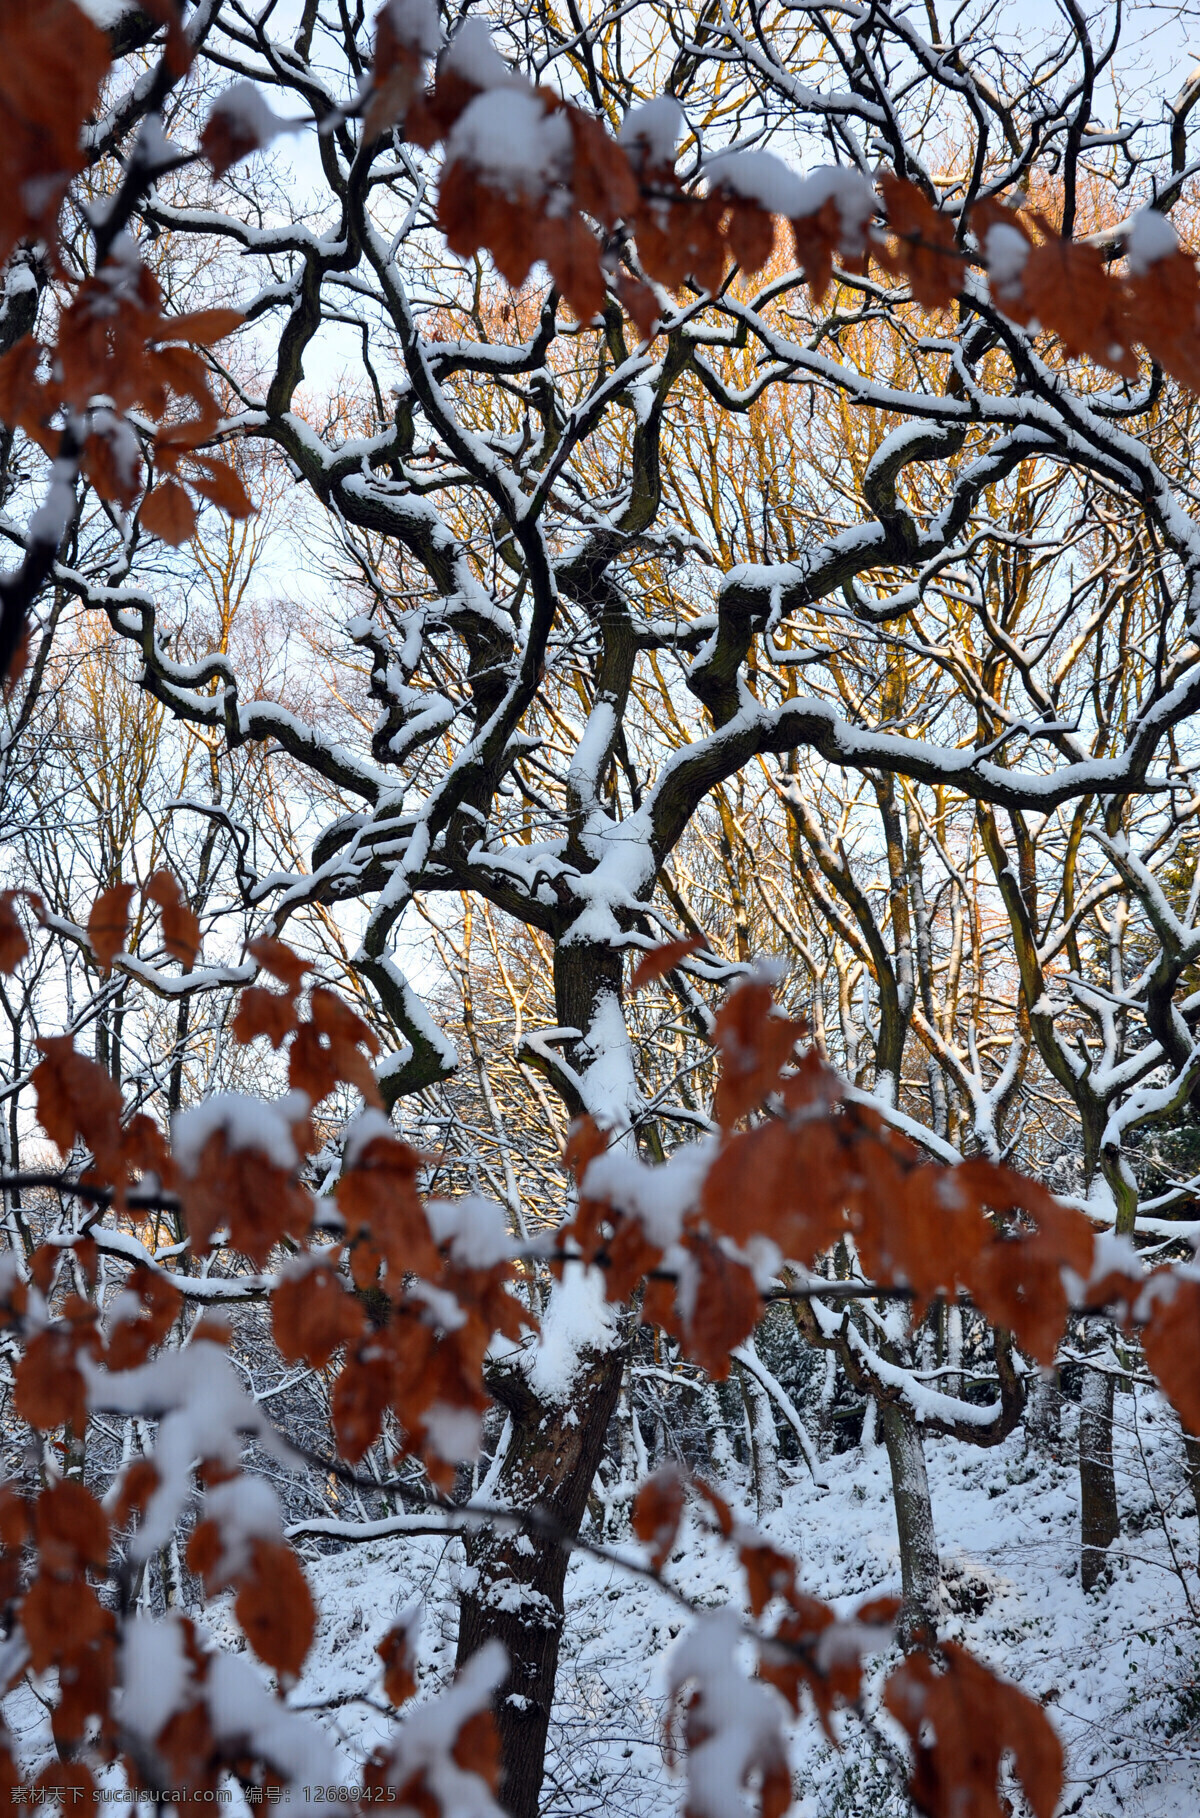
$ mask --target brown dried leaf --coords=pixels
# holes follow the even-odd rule
[[[94,1591],[80,1576],[62,1577],[43,1570],[33,1582],[20,1607],[21,1625],[30,1647],[30,1661],[35,1672],[40,1672],[103,1635],[112,1623],[112,1616],[101,1607]]]
[[[292,994],[274,992],[261,987],[249,986],[242,991],[232,1026],[234,1037],[240,1044],[247,1045],[261,1035],[266,1035],[273,1049],[279,1049],[284,1041],[299,1025]]]
[[[0,8],[0,107],[5,128],[0,140],[0,266],[6,262],[15,244],[22,239],[42,239],[51,247],[56,246],[58,214],[70,180],[83,166],[79,130],[97,105],[100,86],[111,64],[107,37],[73,0],[37,0],[37,4],[8,4]]]
[[[109,972],[113,958],[124,949],[130,923],[130,904],[135,893],[135,886],[119,883],[98,894],[89,915],[87,929],[88,939],[96,958],[105,974]]]
[[[311,1258],[303,1268],[294,1266],[283,1276],[272,1297],[272,1327],[275,1343],[286,1362],[303,1362],[322,1369],[339,1348],[355,1342],[363,1332],[365,1318],[360,1304],[342,1287],[334,1267],[337,1251]]]
[[[1012,1329],[1023,1347],[1045,1366],[1051,1364],[1068,1319],[1069,1304],[1061,1275],[1065,1266],[1086,1280],[1092,1272],[1095,1239],[1089,1220],[1077,1210],[1060,1206],[1042,1186],[1013,1170],[981,1160],[970,1160],[940,1174],[944,1183],[939,1195],[944,1225],[957,1207],[987,1208],[1000,1216],[1016,1212],[1022,1219],[995,1231],[964,1273],[964,1283],[991,1321]]]
[[[537,243],[538,253],[548,267],[555,284],[578,319],[586,323],[602,313],[606,296],[605,280],[600,261],[601,248],[592,232],[576,212],[563,216],[550,216],[543,221]]]
[[[281,125],[261,96],[246,83],[238,83],[216,97],[200,135],[200,146],[215,178],[220,179],[237,162],[270,144]]]
[[[192,64],[194,52],[191,42],[183,27],[183,10],[179,0],[137,0],[141,10],[157,22],[167,26],[166,51],[166,61],[171,74],[177,77],[185,75]]]
[[[616,294],[624,309],[636,326],[642,339],[647,341],[653,338],[662,313],[660,304],[649,286],[622,270],[616,275],[615,284]]]
[[[123,1176],[120,1118],[123,1105],[121,1091],[104,1068],[77,1052],[69,1035],[41,1038],[38,1043],[44,1057],[31,1074],[37,1096],[37,1115],[44,1129],[65,1156],[79,1137],[95,1156],[95,1174],[110,1185]]]
[[[1053,1818],[1062,1789],[1063,1755],[1061,1744],[1042,1707],[1011,1683],[999,1678],[958,1644],[945,1643],[940,1651],[942,1671],[923,1652],[910,1655],[888,1678],[884,1692],[885,1707],[909,1734],[914,1757],[909,1789],[917,1808],[931,1818],[1004,1818],[1011,1805],[999,1788],[1001,1758],[1010,1751],[1035,1818]]]
[[[829,197],[818,212],[792,220],[791,224],[795,241],[796,261],[803,269],[813,302],[819,305],[826,294],[832,279],[833,254],[838,250],[841,237],[841,217],[836,198]]]
[[[126,511],[130,510],[143,483],[143,468],[135,445],[131,448],[120,436],[121,424],[119,419],[93,430],[86,436],[81,464],[83,472],[101,499],[117,503]]]
[[[249,1568],[241,1579],[234,1606],[237,1620],[258,1658],[284,1678],[298,1677],[316,1632],[316,1612],[309,1586],[296,1555],[283,1543],[259,1538],[252,1540]]]
[[[416,1661],[412,1628],[410,1624],[400,1623],[391,1628],[377,1646],[376,1651],[384,1666],[384,1691],[392,1706],[401,1706],[413,1696],[417,1688],[415,1670]]]
[[[26,897],[39,917],[44,916],[44,906],[41,898],[35,893],[19,889],[0,891],[0,974],[11,975],[30,950],[24,929],[15,911],[15,903],[18,897]]]
[[[1147,1293],[1151,1300],[1150,1317],[1141,1334],[1145,1358],[1181,1418],[1187,1433],[1200,1436],[1200,1281],[1172,1270],[1156,1275]]]
[[[758,203],[743,197],[730,196],[730,214],[725,225],[726,238],[732,257],[744,273],[752,274],[762,268],[772,256],[776,239],[776,226],[774,217]]]
[[[236,470],[228,463],[215,458],[197,454],[192,457],[194,463],[203,467],[204,474],[191,476],[191,484],[196,491],[216,505],[230,517],[239,520],[254,514],[256,508]]]
[[[371,81],[371,96],[363,127],[364,141],[368,143],[404,119],[420,84],[427,55],[432,53],[433,46],[422,42],[420,34],[414,39],[413,31],[403,32],[406,16],[385,3],[376,17],[375,45]]]
[[[144,889],[144,897],[160,906],[163,940],[168,953],[180,961],[185,970],[190,970],[194,964],[200,945],[200,930],[198,918],[185,901],[178,882],[170,871],[160,868],[149,879]]]
[[[74,1335],[58,1327],[51,1327],[35,1335],[14,1370],[14,1401],[18,1415],[37,1430],[49,1431],[61,1426],[70,1426],[76,1434],[82,1436],[87,1422],[86,1384],[77,1364]]]
[[[682,1240],[690,1260],[686,1312],[675,1285],[656,1280],[647,1283],[642,1316],[644,1323],[654,1323],[679,1340],[687,1357],[698,1364],[713,1381],[724,1380],[730,1370],[730,1351],[751,1334],[763,1310],[752,1271],[709,1238],[692,1232]]]
[[[577,207],[600,222],[611,232],[620,220],[632,218],[638,203],[638,187],[626,153],[597,118],[576,107],[569,106],[565,109],[573,140],[571,188]]]
[[[382,1265],[384,1290],[398,1298],[405,1276],[410,1273],[435,1281],[442,1266],[415,1181],[424,1157],[403,1141],[373,1137],[342,1173],[334,1192],[346,1226],[352,1279],[361,1290],[375,1284]]]
[[[1038,321],[1043,329],[1058,336],[1070,357],[1088,357],[1126,376],[1135,377],[1138,365],[1132,354],[1121,288],[1110,279],[1102,253],[1095,247],[1063,240],[1044,217],[1034,212],[1032,217],[1045,237],[1031,249],[1021,273],[1019,301],[1006,294],[1002,304],[1005,313],[1018,322]]]
[[[889,228],[895,239],[888,247],[873,249],[881,264],[908,279],[914,299],[928,310],[948,307],[962,287],[966,266],[965,257],[956,247],[953,223],[934,207],[916,185],[888,174],[879,182],[887,208]]]
[[[1146,272],[1128,275],[1126,283],[1127,332],[1131,340],[1140,340],[1154,359],[1179,382],[1194,391],[1200,390],[1200,281],[1194,259],[1180,248],[1154,261]]]
[[[107,1566],[110,1533],[108,1519],[96,1498],[77,1480],[63,1478],[42,1491],[34,1507],[34,1534],[43,1567],[54,1572],[74,1572],[90,1566],[100,1570]]]
[[[726,1130],[752,1109],[758,1108],[769,1094],[779,1088],[781,1070],[790,1058],[796,1043],[805,1033],[804,1025],[776,1014],[770,985],[753,979],[733,990],[715,1019],[712,1040],[722,1056],[722,1071],[714,1099],[714,1116]]]
[[[131,1272],[126,1283],[126,1290],[140,1301],[140,1311],[116,1322],[110,1331],[106,1360],[109,1369],[115,1371],[138,1367],[147,1360],[152,1350],[166,1338],[178,1316],[183,1304],[181,1293],[165,1276],[139,1263]]]
[[[658,1471],[641,1485],[634,1500],[631,1519],[634,1532],[638,1538],[651,1546],[651,1567],[656,1573],[661,1570],[675,1542],[684,1510],[684,1486],[678,1472],[669,1466]]]
[[[262,1268],[274,1246],[287,1236],[299,1239],[306,1235],[312,1223],[313,1205],[309,1193],[258,1149],[229,1149],[224,1131],[215,1131],[206,1142],[193,1175],[181,1183],[181,1199],[192,1243],[197,1251],[204,1251],[218,1227],[228,1222],[231,1243]]]
[[[665,976],[690,955],[705,948],[706,943],[701,936],[671,941],[650,949],[640,957],[632,972],[629,983],[630,993],[636,993]]]
[[[289,1076],[292,1084],[309,1093],[315,1105],[319,1094],[310,1090],[299,1072],[307,1068],[314,1085],[320,1085],[327,1077],[357,1087],[367,1103],[380,1108],[385,1103],[366,1055],[359,1052],[363,1046],[369,1054],[378,1054],[380,1047],[372,1028],[333,991],[325,991],[324,985],[314,985],[309,1002],[312,1033],[296,1037],[289,1061]]]
[[[204,346],[210,346],[225,338],[245,322],[245,318],[241,311],[226,306],[207,309],[164,318],[158,339],[163,342],[178,342]]]
[[[132,1461],[126,1468],[120,1480],[120,1490],[114,1513],[114,1525],[119,1528],[125,1526],[135,1515],[139,1516],[143,1514],[160,1481],[157,1469],[150,1458],[139,1458]]]
[[[795,1590],[796,1561],[765,1541],[745,1540],[739,1548],[739,1559],[746,1574],[748,1594],[751,1612],[759,1617],[774,1597],[791,1599]]]
[[[160,479],[144,499],[139,514],[142,528],[172,546],[180,546],[194,534],[196,517],[195,509],[184,488],[174,479],[166,477]]]
[[[392,1399],[392,1369],[390,1355],[379,1343],[369,1342],[347,1358],[334,1386],[332,1398],[332,1421],[340,1454],[351,1463],[358,1462],[377,1438],[382,1426],[383,1416]]]
[[[306,972],[311,969],[309,963],[284,942],[269,936],[262,936],[247,942],[246,950],[262,968],[284,985],[290,995],[295,995],[299,990]]]
[[[839,1742],[832,1725],[832,1715],[837,1706],[856,1703],[861,1693],[863,1654],[883,1647],[889,1638],[887,1633],[900,1609],[899,1598],[877,1598],[860,1607],[849,1621],[840,1624],[832,1607],[793,1588],[787,1594],[789,1608],[762,1649],[759,1675],[777,1688],[798,1714],[807,1689],[829,1741]],[[780,1568],[772,1568],[777,1582]],[[773,1648],[772,1641],[783,1645]]]

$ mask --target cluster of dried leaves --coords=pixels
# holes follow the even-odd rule
[[[513,188],[510,178],[453,152],[452,129],[483,91],[454,66],[438,68],[431,88],[420,90],[421,47],[399,40],[388,6],[377,19],[374,84],[366,122],[370,134],[401,122],[407,139],[426,148],[448,141],[437,212],[450,249],[466,257],[485,249],[511,286],[519,286],[540,259],[574,312],[585,322],[601,312],[610,285],[644,336],[652,336],[662,308],[646,278],[672,292],[687,282],[713,294],[720,290],[730,263],[750,275],[763,268],[776,249],[781,224],[790,230],[795,256],[816,303],[828,290],[837,260],[846,274],[865,274],[871,261],[908,286],[915,302],[930,310],[947,308],[968,289],[971,271],[995,267],[990,299],[1010,321],[1057,335],[1066,351],[1132,377],[1139,345],[1183,384],[1200,390],[1200,275],[1192,258],[1177,247],[1135,268],[1117,272],[1112,249],[1063,239],[1043,212],[1015,210],[992,198],[955,217],[941,211],[917,185],[889,174],[880,178],[874,222],[836,189],[810,211],[783,223],[718,169],[703,191],[684,190],[674,168],[648,140],[619,144],[598,118],[543,87],[522,91],[535,98],[545,120],[559,116],[568,125],[570,150],[540,184]],[[999,248],[990,235],[997,227],[1016,237]]]
[[[202,352],[241,324],[240,312],[222,308],[165,317],[162,290],[125,228],[141,192],[153,182],[154,159],[147,157],[136,174],[137,154],[108,210],[94,212],[97,265],[91,276],[73,276],[60,240],[60,220],[68,190],[83,168],[82,127],[97,111],[112,61],[108,37],[73,0],[40,0],[37,6],[8,5],[0,9],[0,88],[6,126],[0,151],[0,265],[21,242],[33,242],[54,275],[59,304],[53,341],[28,332],[0,360],[0,423],[21,430],[53,460],[60,498],[35,521],[30,537],[56,546],[66,526],[60,497],[82,472],[100,498],[128,513],[141,495],[139,518],[145,531],[178,545],[195,530],[196,498],[207,499],[236,518],[254,509],[234,465],[205,448],[217,440],[222,415]],[[175,0],[144,0],[143,10],[168,28],[163,58],[164,89],[185,73],[192,56]]]
[[[1012,1806],[1001,1790],[1003,1761],[1010,1756],[1035,1818],[1053,1818],[1062,1789],[1063,1747],[1043,1709],[1013,1684],[998,1678],[957,1644],[942,1647],[936,1664],[926,1652],[914,1651],[890,1671],[882,1691],[883,1704],[908,1735],[914,1756],[909,1790],[918,1809],[932,1818],[1005,1818]],[[886,1647],[900,1606],[897,1598],[872,1599],[844,1619],[828,1604],[798,1589],[796,1560],[753,1531],[738,1526],[723,1498],[704,1480],[685,1481],[676,1469],[667,1467],[641,1485],[632,1512],[634,1532],[651,1548],[651,1568],[660,1572],[678,1538],[689,1486],[698,1505],[734,1548],[745,1575],[748,1606],[757,1626],[758,1677],[776,1688],[797,1715],[807,1693],[831,1743],[840,1744],[832,1715],[841,1707],[861,1707],[864,1658]],[[746,1768],[756,1770],[762,1818],[782,1818],[792,1803],[791,1782],[781,1738],[765,1726],[757,1749],[746,1756]],[[684,1712],[683,1732],[689,1751],[719,1731],[723,1714],[706,1706],[703,1687],[696,1688]]]
[[[335,1189],[342,1241],[324,1242],[300,1160],[315,1147],[311,1112],[342,1083],[376,1101],[370,1028],[279,939],[255,941],[251,956],[280,987],[247,986],[235,1017],[237,1038],[287,1049],[294,1165],[218,1123],[184,1168],[150,1118],[124,1119],[118,1087],[66,1037],[47,1038],[35,1077],[40,1121],[64,1154],[86,1152],[86,1182],[137,1217],[132,1182],[151,1173],[162,1190],[177,1190],[195,1251],[217,1244],[242,1251],[261,1269],[285,1241],[298,1251],[271,1282],[272,1330],[283,1359],[331,1373],[334,1435],[343,1458],[360,1460],[390,1418],[399,1442],[445,1487],[454,1472],[445,1417],[477,1417],[486,1405],[483,1356],[495,1330],[516,1341],[534,1321],[512,1292],[515,1265],[507,1257],[486,1268],[442,1238],[417,1187],[423,1157],[368,1114]],[[767,985],[751,981],[731,993],[714,1026],[722,1067],[714,1105],[721,1141],[671,1254],[651,1243],[639,1219],[588,1191],[588,1165],[609,1139],[586,1120],[573,1130],[569,1160],[581,1187],[575,1216],[559,1237],[605,1269],[609,1297],[624,1301],[644,1284],[643,1318],[659,1321],[715,1377],[758,1320],[762,1300],[743,1248],[751,1237],[769,1238],[786,1258],[808,1264],[846,1235],[874,1279],[909,1285],[919,1302],[963,1288],[1039,1360],[1050,1361],[1068,1315],[1064,1270],[1087,1282],[1095,1244],[1087,1221],[1011,1170],[976,1161],[949,1168],[927,1160],[867,1107],[847,1099],[836,1075],[804,1044],[804,1028],[778,1013]],[[26,1637],[34,1669],[59,1668],[55,1736],[72,1747],[89,1727],[102,1760],[121,1752],[111,1701],[118,1675],[115,1612],[87,1577],[111,1572],[110,1519],[81,1484],[63,1480],[27,1506],[9,1490],[0,1498],[1,1594]],[[90,1235],[43,1247],[8,1281],[0,1317],[23,1349],[14,1373],[17,1412],[39,1431],[85,1430],[88,1367],[117,1373],[144,1368],[170,1337],[184,1302],[166,1269],[141,1265],[130,1272],[117,1316],[102,1325],[97,1300],[61,1286],[68,1251],[94,1288],[98,1245]],[[935,1818],[963,1809],[998,1815],[1000,1761],[1011,1752],[1035,1813],[1049,1818],[1062,1780],[1060,1746],[1040,1709],[957,1648],[935,1663],[916,1655],[891,1673],[884,1703],[913,1740],[913,1796]],[[827,1729],[835,1708],[859,1700],[863,1660],[895,1613],[893,1604],[872,1604],[848,1623],[798,1588],[795,1561],[756,1534],[740,1531],[714,1490],[693,1488],[740,1555],[759,1638],[761,1675],[796,1709],[807,1692]],[[300,1564],[282,1541],[259,1536],[232,1550],[219,1518],[207,1513],[192,1533],[186,1557],[210,1595],[232,1587],[237,1618],[257,1656],[284,1678],[298,1674],[315,1632],[315,1609]],[[1195,1423],[1200,1281],[1162,1269],[1148,1278],[1108,1277],[1091,1288],[1090,1304],[1118,1305],[1186,1419]],[[214,1734],[203,1691],[207,1657],[192,1638],[194,1694],[155,1745],[181,1783],[207,1787],[236,1765]],[[659,1475],[638,1494],[633,1523],[661,1571],[675,1543],[686,1498],[681,1480]],[[163,946],[187,968],[195,963],[200,931],[172,876],[158,872],[141,893],[160,907]],[[86,930],[98,964],[111,967],[129,938],[135,889],[119,883],[96,899]],[[152,1457],[129,1468],[113,1501],[118,1527],[140,1515],[159,1484]],[[784,1756],[748,1758],[765,1818],[784,1812],[790,1796]],[[398,1629],[381,1646],[387,1695],[398,1704],[414,1689],[410,1638]],[[12,892],[0,900],[0,967],[12,971],[29,948]],[[474,1712],[456,1745],[494,1781],[494,1745],[486,1711]],[[644,958],[634,982],[642,986],[687,956],[678,942]],[[716,1720],[697,1689],[683,1728],[695,1748]],[[210,1457],[196,1475],[210,1492],[230,1480],[230,1466]],[[224,1331],[209,1326],[191,1337],[225,1343]],[[371,1769],[382,1787],[391,1769],[383,1756]],[[432,1800],[421,1769],[410,1791]]]
[[[108,38],[72,0],[43,0],[43,5],[0,10],[0,86],[7,130],[0,156],[0,263],[25,239],[42,243],[59,278],[62,305],[53,345],[28,334],[0,360],[0,423],[23,429],[58,465],[61,482],[83,473],[101,498],[127,512],[138,502],[141,527],[175,545],[193,534],[198,497],[238,518],[254,509],[234,464],[206,450],[220,438],[221,413],[202,352],[237,328],[240,314],[228,308],[164,317],[160,287],[128,234],[98,231],[99,269],[78,283],[67,281],[58,234],[63,203],[83,164],[79,128],[96,107],[111,62]],[[377,16],[374,79],[365,101],[364,132],[369,140],[398,124],[420,146],[449,145],[439,190],[438,217],[451,249],[467,257],[485,248],[514,287],[539,259],[582,321],[601,313],[610,287],[646,337],[662,315],[654,285],[719,291],[730,262],[749,274],[763,267],[776,245],[778,221],[764,205],[720,173],[702,190],[685,190],[661,146],[635,137],[622,146],[599,119],[549,90],[510,81],[543,122],[561,122],[553,168],[517,183],[453,145],[454,128],[484,92],[461,67],[440,64],[431,88],[421,87],[428,45],[389,5]],[[1139,345],[1183,383],[1200,389],[1200,286],[1194,261],[1179,248],[1119,275],[1100,248],[1063,240],[1043,215],[984,202],[956,221],[911,182],[884,176],[874,224],[837,189],[789,223],[797,260],[816,300],[826,292],[837,258],[845,271],[865,271],[870,259],[908,284],[915,301],[931,310],[946,307],[969,286],[971,267],[987,269],[997,229],[1009,236],[991,288],[993,302],[1011,321],[1057,333],[1066,351],[1132,375]],[[267,141],[279,125],[267,108],[224,107],[217,97],[198,152],[217,176]],[[142,0],[143,9],[169,29],[162,63],[169,83],[185,74],[192,55],[175,0]],[[154,175],[150,159],[137,182],[128,174],[118,201],[125,220]]]
[[[643,1314],[677,1336],[687,1354],[718,1378],[762,1311],[746,1244],[769,1238],[782,1258],[806,1265],[847,1237],[872,1279],[911,1288],[918,1305],[961,1289],[1038,1360],[1050,1362],[1069,1313],[1068,1280],[1086,1305],[1113,1307],[1142,1336],[1147,1358],[1190,1426],[1200,1425],[1200,1280],[1184,1269],[1093,1277],[1094,1236],[1086,1220],[1013,1171],[981,1160],[948,1167],[926,1159],[869,1107],[852,1100],[759,981],[731,993],[713,1029],[722,1064],[714,1106],[721,1139],[671,1250],[654,1245],[638,1217],[589,1190],[589,1167],[609,1138],[586,1120],[572,1131],[570,1158],[581,1190],[560,1244],[605,1267],[609,1297],[624,1301],[644,1286]],[[46,1038],[35,1077],[40,1121],[65,1155],[75,1154],[88,1185],[136,1220],[139,1176],[178,1194],[193,1250],[238,1249],[262,1269],[284,1243],[296,1252],[268,1281],[274,1339],[284,1359],[330,1373],[334,1432],[343,1458],[358,1461],[389,1422],[398,1444],[446,1488],[458,1453],[446,1438],[484,1410],[483,1355],[494,1331],[516,1342],[535,1322],[514,1294],[515,1263],[459,1249],[418,1191],[422,1157],[367,1111],[334,1192],[343,1228],[334,1244],[302,1173],[315,1144],[311,1112],[341,1084],[374,1098],[371,1030],[348,1004],[307,977],[306,961],[280,940],[262,939],[250,951],[279,987],[247,986],[235,1017],[238,1039],[288,1050],[291,1163],[220,1120],[184,1167],[149,1117],[125,1119],[118,1087],[66,1037]],[[55,1735],[72,1747],[87,1730],[102,1759],[121,1752],[111,1701],[119,1670],[115,1605],[91,1580],[115,1572],[110,1517],[80,1484],[63,1480],[26,1505],[9,1490],[0,1497],[0,1594],[26,1638],[35,1670],[59,1669]],[[98,1298],[66,1283],[97,1283],[97,1240],[88,1233],[40,1249],[6,1280],[0,1318],[16,1346],[15,1397],[18,1414],[40,1432],[85,1431],[89,1375],[150,1368],[180,1320],[183,1299],[168,1269],[143,1264],[129,1271],[120,1305],[102,1323]],[[888,1679],[884,1702],[913,1741],[913,1796],[935,1818],[964,1809],[998,1815],[1000,1762],[1011,1753],[1035,1813],[1050,1818],[1062,1775],[1060,1747],[1040,1710],[957,1648],[907,1660]],[[876,1603],[847,1623],[798,1588],[795,1560],[736,1525],[715,1491],[693,1487],[741,1558],[760,1643],[760,1674],[796,1709],[806,1692],[828,1728],[833,1710],[860,1697],[862,1662],[895,1612]],[[194,1530],[186,1557],[210,1595],[232,1587],[237,1618],[257,1656],[284,1678],[298,1674],[315,1632],[315,1609],[300,1564],[281,1540],[259,1536],[232,1550],[219,1517],[208,1513]],[[209,1785],[236,1765],[213,1731],[203,1689],[207,1658],[195,1643],[194,1695],[156,1745],[182,1783]],[[661,1571],[679,1534],[685,1487],[659,1476],[638,1495],[633,1524]],[[141,894],[160,907],[164,948],[186,966],[195,964],[200,931],[173,878],[158,872]],[[134,889],[115,884],[93,906],[87,933],[99,965],[114,965],[129,935]],[[140,1516],[159,1484],[153,1457],[132,1465],[112,1498],[117,1528]],[[381,1648],[388,1694],[398,1704],[414,1686],[410,1642],[397,1630]],[[767,1756],[751,1762],[765,1818],[786,1809],[786,1766]],[[13,970],[28,947],[13,893],[0,900],[0,968]],[[678,942],[642,961],[639,986],[686,957]],[[698,1691],[684,1728],[696,1747],[716,1721]],[[474,1712],[467,1754],[490,1760],[486,1712]],[[230,1480],[230,1464],[208,1457],[196,1477],[212,1493]],[[225,1343],[229,1334],[206,1323],[189,1341]]]

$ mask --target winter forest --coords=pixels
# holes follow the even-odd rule
[[[1200,253],[1200,78],[1194,5],[1072,0],[259,0],[0,0],[0,1801],[21,1806],[395,1811],[435,1818],[1184,1818],[1200,1811]]]

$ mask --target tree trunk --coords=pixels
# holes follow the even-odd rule
[[[568,1548],[551,1536],[499,1533],[489,1530],[467,1540],[467,1571],[461,1596],[457,1660],[460,1665],[489,1639],[498,1638],[508,1651],[509,1675],[497,1695],[496,1715],[501,1757],[501,1801],[514,1818],[537,1818],[562,1628]],[[619,1348],[585,1359],[568,1399],[558,1406],[539,1400],[522,1371],[509,1370],[488,1385],[511,1416],[512,1428],[507,1454],[495,1482],[495,1501],[521,1509],[541,1509],[567,1537],[578,1532],[620,1390],[625,1353]]]
[[[768,1396],[746,1367],[738,1366],[738,1373],[748,1418],[757,1515],[760,1522],[780,1507],[782,1500],[778,1453],[778,1439],[773,1410]]]
[[[1079,1459],[1081,1506],[1081,1578],[1084,1591],[1091,1591],[1107,1576],[1107,1550],[1119,1536],[1120,1528],[1112,1454],[1112,1427],[1114,1400],[1114,1379],[1110,1372],[1085,1368],[1080,1407],[1079,1436]]]
[[[1026,1430],[1030,1443],[1043,1454],[1056,1455],[1061,1436],[1061,1408],[1062,1396],[1058,1381],[1058,1371],[1038,1376],[1028,1397],[1026,1411]]]
[[[890,1464],[901,1564],[903,1602],[897,1627],[897,1638],[905,1649],[936,1646],[940,1569],[921,1431],[910,1409],[901,1402],[883,1401],[878,1404],[878,1419]]]
[[[1198,1519],[1200,1519],[1200,1439],[1188,1433],[1185,1428],[1182,1435],[1185,1452],[1186,1468]]]

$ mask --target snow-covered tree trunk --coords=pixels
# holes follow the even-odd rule
[[[1025,1426],[1028,1439],[1042,1451],[1053,1451],[1058,1445],[1060,1437],[1062,1395],[1057,1378],[1057,1370],[1038,1377],[1030,1390],[1026,1409]]]
[[[878,1419],[890,1465],[900,1556],[903,1603],[896,1634],[905,1648],[932,1646],[936,1642],[940,1580],[940,1566],[921,1430],[910,1408],[902,1401],[882,1400],[878,1407]]]
[[[1189,1433],[1185,1429],[1182,1436],[1185,1452],[1186,1468],[1198,1519],[1200,1521],[1200,1439]]]
[[[509,1654],[509,1672],[495,1703],[501,1758],[501,1799],[513,1818],[536,1818],[543,1776],[548,1726],[553,1699],[564,1612],[563,1592],[569,1552],[562,1540],[578,1532],[619,1394],[624,1364],[624,1349],[618,1348],[584,1357],[565,1397],[552,1399],[539,1394],[528,1373],[518,1367],[492,1371],[488,1388],[510,1415],[511,1429],[506,1456],[492,1483],[496,1502],[519,1509],[543,1511],[548,1529],[543,1535],[485,1530],[467,1541],[467,1568],[462,1581],[457,1659],[460,1667],[489,1640],[500,1639]]]
[[[782,1500],[778,1453],[778,1437],[770,1399],[748,1369],[740,1367],[738,1373],[747,1411],[751,1442],[751,1455],[757,1515],[760,1522],[780,1508]]]

